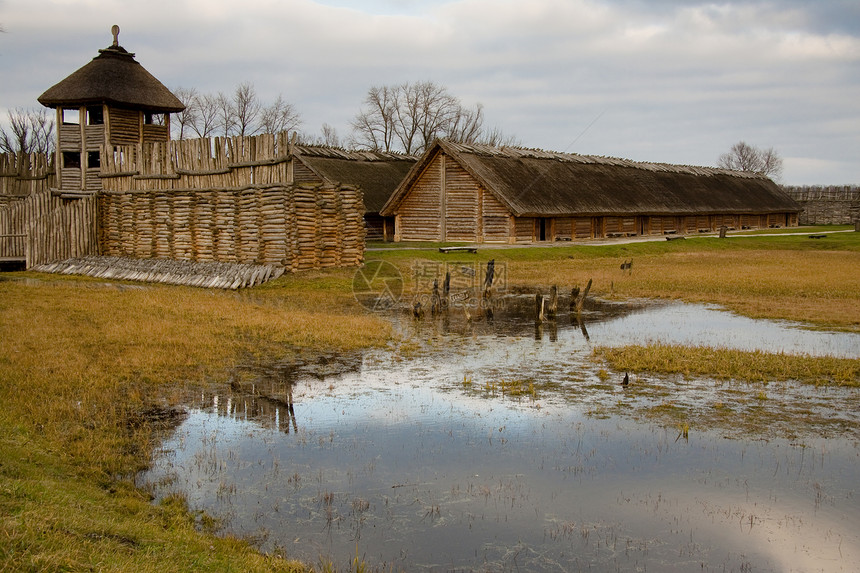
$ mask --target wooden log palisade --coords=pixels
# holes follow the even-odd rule
[[[0,209],[0,254],[26,257],[28,268],[70,258],[101,255],[115,261],[129,258],[279,267],[288,272],[309,269],[358,266],[364,258],[364,204],[360,189],[338,184],[293,184],[292,144],[287,133],[256,136],[170,141],[101,148],[100,190],[43,189]],[[74,262],[65,268],[81,268]]]
[[[99,242],[102,254],[108,256],[249,264],[279,265],[290,271],[318,268],[357,266],[363,260],[364,248],[363,219],[360,192],[354,188],[298,185],[254,186],[241,188],[200,190],[193,189],[119,192],[103,191],[97,196],[100,217]]]
[[[101,172],[103,191],[99,194],[100,226],[100,244],[104,255],[255,264],[276,264],[290,271],[318,268],[358,266],[364,257],[364,206],[360,190],[345,185],[292,184],[292,142],[284,132],[250,137],[236,137],[174,141],[116,147],[104,155]]]

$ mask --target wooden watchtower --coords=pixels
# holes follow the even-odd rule
[[[59,190],[66,194],[82,194],[98,192],[102,187],[99,176],[102,150],[116,146],[170,140],[170,114],[185,109],[183,103],[134,59],[134,55],[118,44],[119,27],[115,25],[112,29],[113,43],[87,64],[44,92],[38,99],[41,104],[57,110],[57,135],[56,150],[57,182]]]

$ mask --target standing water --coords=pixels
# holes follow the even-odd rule
[[[513,320],[474,324],[453,320],[402,321],[404,343],[393,349],[352,356],[314,357],[257,371],[248,393],[202,394],[189,405],[189,415],[158,452],[151,468],[139,478],[160,496],[180,491],[192,506],[223,520],[224,532],[253,540],[265,551],[282,551],[291,557],[348,570],[355,559],[382,571],[855,571],[860,560],[860,522],[858,400],[856,389],[815,389],[788,382],[766,390],[775,397],[745,403],[741,385],[702,380],[664,380],[634,376],[629,387],[620,385],[622,373],[607,373],[590,359],[592,345],[644,343],[631,333],[648,331],[649,341],[734,347],[858,357],[858,336],[808,332],[789,325],[747,320],[709,307],[673,304],[636,309],[604,309],[585,324],[535,324]],[[661,422],[642,413],[680,408],[734,408],[741,417],[760,409],[812,412],[814,421],[801,429],[786,419],[790,432],[740,433],[729,422],[703,428]]]

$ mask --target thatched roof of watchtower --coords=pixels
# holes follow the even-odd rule
[[[128,52],[118,44],[119,26],[114,26],[114,43],[107,48],[99,50],[99,55],[87,64],[44,92],[37,100],[46,107],[77,106],[101,104],[137,109],[157,113],[169,113],[182,111],[185,107],[183,103],[134,59],[135,54]]]

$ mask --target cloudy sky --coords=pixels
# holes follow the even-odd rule
[[[860,184],[860,3],[856,0],[732,0],[720,2],[657,0],[382,0],[355,2],[343,0],[0,0],[0,116],[6,118],[8,108],[38,108],[37,97],[111,44],[110,25],[121,26],[120,42],[143,66],[170,88],[187,87],[206,93],[229,92],[242,82],[252,82],[264,103],[281,95],[296,106],[303,118],[302,131],[315,135],[324,122],[334,126],[342,140],[349,136],[349,126],[370,86],[428,80],[444,85],[466,105],[483,104],[486,124],[518,138],[526,147],[681,164],[711,165],[737,141],[776,149],[785,161],[783,184]]]

